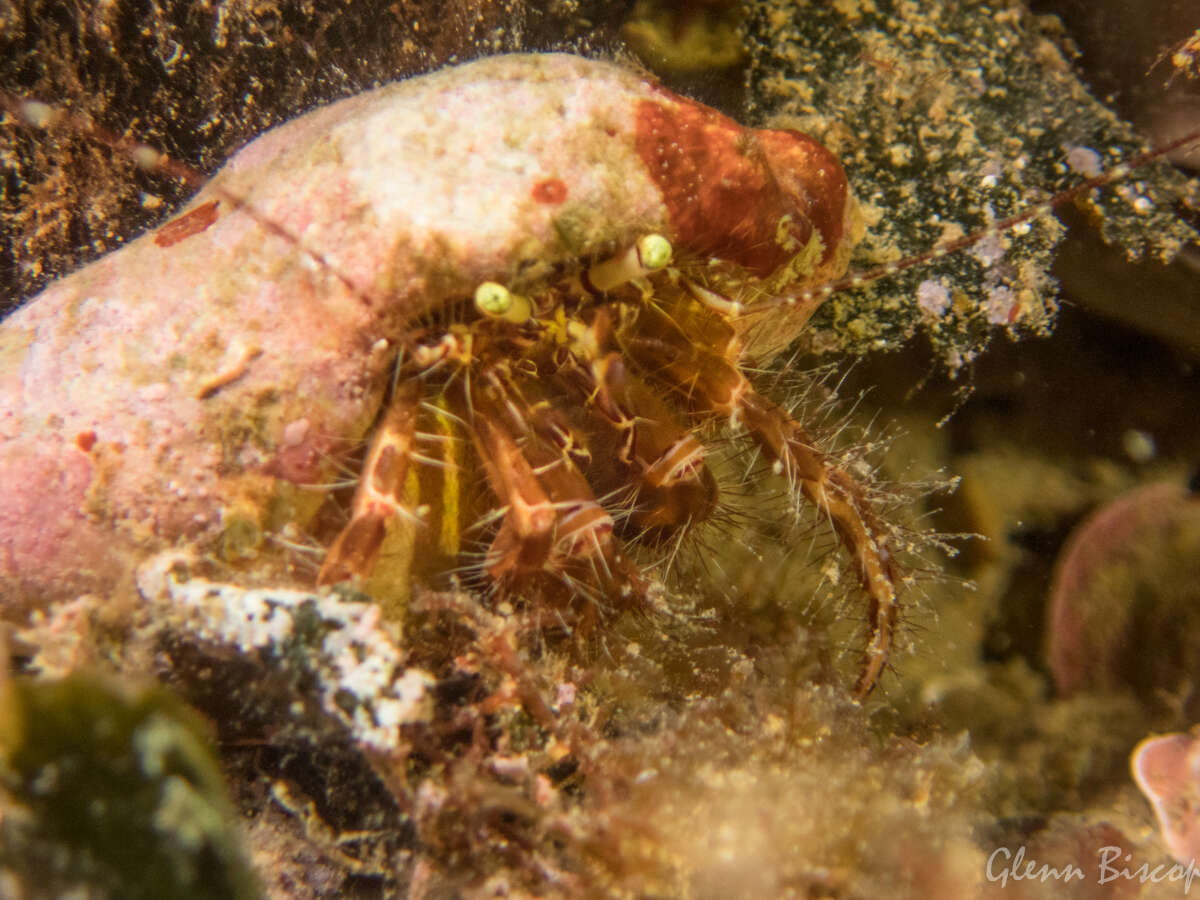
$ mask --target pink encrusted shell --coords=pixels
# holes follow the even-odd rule
[[[360,441],[379,407],[399,337],[411,320],[469,295],[480,282],[531,283],[562,265],[602,255],[649,231],[662,232],[684,253],[721,258],[750,280],[767,277],[816,236],[822,249],[813,279],[841,274],[855,209],[841,167],[824,147],[796,132],[752,130],[618,65],[559,54],[492,57],[381,88],[312,112],[261,136],[238,153],[173,222],[51,286],[0,325],[0,590],[10,611],[84,592],[129,585],[135,563],[154,549],[183,542],[216,548],[234,516],[257,518],[265,531],[312,515],[312,502],[288,487],[330,478],[334,461]],[[811,309],[784,312],[778,334],[795,333]],[[309,422],[299,443],[290,423]]]

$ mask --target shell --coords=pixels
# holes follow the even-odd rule
[[[840,274],[862,226],[839,163],[822,145],[796,132],[751,130],[617,65],[558,54],[494,57],[395,84],[319,109],[265,134],[239,151],[173,222],[51,286],[0,325],[0,584],[9,610],[131,583],[137,562],[159,548],[187,542],[233,559],[254,554],[265,533],[312,517],[320,494],[297,489],[329,478],[335,461],[359,442],[377,414],[404,328],[422,316],[443,315],[486,279],[519,286],[608,252],[648,231],[662,232],[686,253],[719,259],[762,292],[780,293],[800,276],[812,283]],[[757,352],[770,355],[804,327],[812,306],[782,307]],[[793,263],[818,238],[817,264],[799,273]]]

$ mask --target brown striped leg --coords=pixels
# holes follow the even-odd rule
[[[360,481],[352,503],[350,520],[337,537],[327,553],[318,576],[318,585],[328,585],[347,580],[365,580],[373,569],[386,535],[387,523],[397,514],[414,515],[405,510],[402,502],[416,430],[421,388],[419,380],[409,379],[398,384],[383,421],[371,444]]]
[[[476,395],[476,415],[487,417],[511,434],[520,435],[520,451],[532,476],[549,499],[555,515],[551,550],[541,568],[562,581],[573,581],[603,588],[608,595],[622,598],[645,595],[646,588],[635,567],[621,554],[613,533],[613,520],[598,502],[577,463],[589,457],[564,418],[545,401],[531,403],[508,373],[498,366],[479,379],[484,383]]]
[[[520,575],[541,570],[549,558],[554,541],[557,512],[513,434],[502,424],[502,417],[485,391],[473,391],[468,408],[474,410],[467,424],[492,490],[505,508],[502,524],[487,554],[485,570],[494,580],[509,574]]]
[[[733,414],[738,415],[766,453],[778,462],[786,478],[831,522],[841,541],[854,559],[856,575],[868,597],[868,641],[860,674],[855,687],[855,695],[861,698],[869,694],[882,675],[891,650],[899,608],[896,586],[901,573],[887,546],[883,529],[860,485],[827,456],[816,449],[809,435],[785,411],[751,389],[735,393],[737,405]]]

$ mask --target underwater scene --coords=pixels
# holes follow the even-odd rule
[[[694,0],[237,0],[69,3],[0,3],[0,898],[912,898],[1122,900],[1200,896],[1200,15],[1194,0]]]

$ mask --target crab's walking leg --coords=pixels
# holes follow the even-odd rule
[[[638,312],[637,327],[622,337],[622,344],[641,369],[683,396],[697,413],[720,416],[746,428],[782,473],[829,520],[853,559],[858,579],[869,598],[868,639],[862,670],[854,691],[861,698],[871,691],[883,673],[891,649],[898,612],[896,585],[900,571],[887,546],[883,530],[862,487],[816,446],[804,429],[784,410],[758,393],[738,367],[737,341],[729,329],[727,340],[716,340],[710,333],[703,342],[686,333],[686,315],[673,318],[656,307],[646,307]]]
[[[577,443],[567,424],[547,402],[530,403],[508,374],[498,366],[480,377],[481,386],[475,393],[474,407],[483,429],[499,437],[506,453],[519,453],[514,467],[546,497],[553,517],[549,552],[542,554],[540,568],[564,583],[601,585],[620,598],[645,595],[645,586],[635,569],[621,553],[613,536],[613,519],[598,502],[575,460],[587,457],[586,449]],[[489,475],[497,493],[510,489],[496,476]],[[494,578],[505,573],[494,566],[488,571]],[[520,538],[514,525],[508,533]]]
[[[726,404],[714,398],[713,408],[740,418],[766,452],[780,464],[784,474],[829,520],[854,559],[857,576],[869,598],[868,619],[868,643],[864,653],[863,667],[854,692],[861,698],[869,694],[881,676],[891,650],[898,611],[896,588],[898,569],[885,542],[882,529],[860,484],[814,447],[811,437],[786,412],[748,387],[731,385]]]
[[[327,585],[350,579],[366,579],[372,571],[385,537],[387,523],[396,514],[407,514],[402,501],[415,436],[420,399],[421,385],[418,379],[408,379],[398,384],[383,422],[372,442],[352,505],[350,520],[330,547],[318,576],[318,585]]]
[[[594,419],[617,439],[617,460],[636,480],[632,520],[644,534],[652,536],[675,532],[707,518],[716,502],[717,486],[704,461],[704,448],[692,432],[676,421],[676,416],[638,376],[629,370],[619,353],[606,353],[589,361],[569,360],[564,365],[568,379],[582,394]]]
[[[473,411],[468,424],[471,435],[493,491],[505,506],[504,519],[487,556],[486,571],[494,580],[509,573],[520,574],[538,571],[545,565],[552,548],[557,514],[553,504],[514,437],[502,423],[500,416],[485,391],[472,391],[469,407]]]

